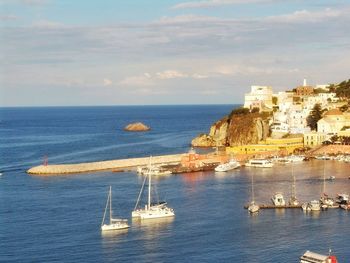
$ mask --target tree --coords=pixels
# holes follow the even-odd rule
[[[312,130],[316,130],[317,128],[317,123],[322,117],[322,112],[323,112],[320,104],[315,104],[308,117],[307,118],[307,124],[311,129]]]

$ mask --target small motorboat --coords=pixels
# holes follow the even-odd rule
[[[316,263],[314,262],[323,263],[336,263],[338,262],[336,256],[332,255],[331,256],[331,251],[329,251],[329,255],[323,255],[309,251],[307,250],[300,258],[300,263]]]
[[[317,200],[312,200],[310,203],[311,212],[312,211],[320,211],[321,209],[321,205],[319,201]]]
[[[248,207],[248,211],[251,213],[255,213],[259,211],[260,209],[260,207],[256,204],[255,203],[253,200]]]
[[[232,158],[229,162],[218,165],[215,169],[216,172],[226,172],[237,168],[240,167],[240,163],[233,159]]]
[[[281,192],[277,192],[272,198],[273,199],[271,199],[274,205],[277,206],[285,206],[286,204],[286,203],[284,199],[283,194]]]
[[[269,168],[273,167],[274,164],[269,160],[265,159],[252,159],[248,161],[245,165],[245,166],[250,167],[265,168]]]
[[[309,211],[311,211],[311,207],[309,203],[303,203],[302,206],[302,210],[306,212]]]
[[[332,181],[336,179],[336,177],[334,176],[329,176],[328,179],[330,181]]]

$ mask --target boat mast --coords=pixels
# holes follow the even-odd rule
[[[325,161],[323,161],[323,194],[325,194]]]
[[[252,202],[254,203],[255,202],[254,199],[255,199],[254,194],[254,178],[252,173]]]
[[[149,178],[148,185],[148,209],[150,209],[151,205],[151,156],[150,158],[149,163],[149,167],[148,178],[149,176],[148,180]]]
[[[101,225],[102,226],[104,224],[106,213],[108,206],[110,197],[109,193],[108,196],[105,208],[103,218]]]
[[[110,225],[112,222],[112,194],[111,187],[110,185],[110,190],[108,191],[110,191],[109,195],[110,197]]]
[[[293,166],[293,162],[292,165],[292,174],[293,178],[292,191],[292,198],[294,198],[295,200],[296,196],[296,191],[295,187],[296,189],[295,182],[295,178]]]

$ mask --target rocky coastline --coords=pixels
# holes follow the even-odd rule
[[[213,124],[210,128],[209,134],[201,134],[196,137],[190,142],[193,147],[204,147],[227,146],[241,145],[252,144],[256,144],[270,136],[269,124],[270,120],[269,115],[258,113],[237,114],[233,111],[230,115],[224,117],[218,121]]]

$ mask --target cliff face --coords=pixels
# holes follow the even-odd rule
[[[227,116],[218,121],[211,126],[209,134],[202,134],[192,140],[192,146],[199,147],[229,146],[251,144],[257,144],[259,141],[264,140],[269,136],[269,119],[257,113],[248,113],[250,114],[234,115],[227,117]]]

